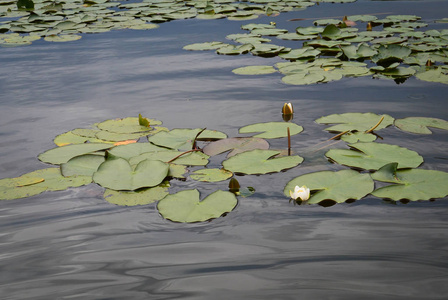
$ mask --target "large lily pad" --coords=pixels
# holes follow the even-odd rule
[[[232,151],[228,153],[227,158],[243,152],[256,149],[269,149],[269,143],[265,140],[260,138],[250,137],[244,137],[242,138],[229,138],[216,141],[211,143],[207,145],[202,149],[204,153],[210,156],[214,156],[227,151],[232,150]]]
[[[404,131],[420,134],[431,134],[432,132],[428,127],[441,129],[448,130],[448,121],[440,119],[435,118],[417,117],[409,117],[407,118],[399,119],[395,120],[394,125]]]
[[[394,118],[388,115],[383,115],[379,115],[372,113],[346,113],[342,114],[334,114],[322,117],[316,120],[317,123],[322,124],[338,124],[327,128],[325,130],[333,132],[356,131],[366,131],[370,129],[376,125],[381,119],[384,116],[384,118],[381,122],[375,129],[375,131],[385,128],[393,124]]]
[[[374,183],[369,174],[361,174],[353,170],[343,170],[335,172],[329,171],[324,171],[306,174],[295,178],[289,182],[287,184],[284,189],[285,196],[290,197],[289,191],[294,190],[295,186],[305,186],[309,188],[312,194],[309,200],[306,201],[311,204],[315,204],[325,200],[332,200],[338,203],[342,203],[348,200],[353,199],[357,200],[362,198],[373,191],[374,187]]]
[[[99,166],[98,170],[94,173],[93,178],[94,182],[104,187],[115,190],[134,190],[145,187],[153,187],[158,185],[167,177],[169,169],[169,164],[156,160],[147,160],[141,161],[134,169],[127,160],[120,158],[113,159],[107,160]]]
[[[121,133],[130,133],[147,132],[153,130],[153,128],[141,125],[138,117],[128,117],[128,118],[109,120],[104,121],[96,125],[101,129],[110,132]],[[152,119],[148,119],[151,126],[157,125],[161,125],[163,122],[156,120]]]
[[[267,150],[251,150],[233,156],[223,162],[224,168],[235,173],[250,174],[264,174],[276,172],[279,172],[286,169],[292,168],[300,164],[303,160],[303,158],[297,155],[284,157],[274,158],[273,157],[278,155],[281,151]]]
[[[397,163],[393,163],[386,165],[376,172],[372,174],[372,178],[379,181],[386,182],[395,184],[379,188],[372,192],[373,196],[395,200],[407,199],[412,201],[423,200],[427,200],[435,198],[441,198],[448,195],[448,173],[435,170],[411,169],[397,170]]]
[[[117,191],[109,189],[106,189],[104,193],[104,199],[113,204],[124,206],[129,206],[146,205],[158,201],[162,199],[169,194],[167,186],[156,186],[154,187],[141,189],[137,191]]]
[[[43,162],[54,164],[60,164],[68,162],[73,157],[82,155],[96,152],[101,150],[105,150],[110,148],[114,146],[109,144],[97,143],[88,143],[86,144],[77,144],[64,146],[51,149],[42,153],[37,157]]]
[[[175,164],[181,165],[194,166],[204,166],[208,164],[208,160],[209,156],[201,152],[197,151],[187,153],[180,151],[174,151],[166,150],[168,151],[149,152],[133,157],[129,160],[132,165],[135,165],[146,159],[155,160],[159,160],[165,162],[171,162]]]
[[[219,190],[207,196],[204,200],[200,201],[200,191],[196,190],[187,190],[176,193],[167,196],[158,203],[157,207],[161,215],[166,219],[176,222],[192,223],[193,222],[201,222],[220,217],[220,216],[233,210],[237,204],[237,199],[233,193]]]
[[[168,132],[160,132],[152,136],[148,137],[148,139],[150,142],[160,146],[169,148],[174,149],[184,150],[188,150],[192,149],[194,140],[196,136],[200,133],[197,140],[215,140],[225,138],[228,136],[220,131],[205,130],[201,132],[203,129],[198,128],[196,129],[174,129]]]
[[[144,153],[150,152],[167,151],[167,149],[162,147],[160,147],[150,143],[134,143],[130,144],[117,146],[109,150],[109,154],[129,160],[133,157],[138,156]]]
[[[247,133],[262,132],[262,133],[254,135],[254,137],[269,139],[287,137],[287,130],[289,127],[290,135],[295,135],[303,131],[303,127],[298,125],[294,123],[278,122],[268,122],[266,123],[259,123],[245,126],[239,129],[239,133]]]
[[[325,155],[333,161],[337,163],[352,167],[370,170],[377,170],[386,164],[393,162],[397,162],[399,164],[399,168],[414,168],[419,166],[423,162],[423,158],[416,152],[405,148],[394,145],[375,143],[374,141],[369,143],[358,143],[349,145],[353,150],[343,149],[330,149]]]

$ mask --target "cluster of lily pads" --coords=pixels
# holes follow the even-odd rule
[[[204,129],[168,129],[161,126],[161,121],[140,117],[134,117],[102,121],[87,129],[78,128],[57,136],[54,140],[57,147],[41,153],[38,157],[42,162],[57,166],[31,172],[18,177],[0,179],[0,200],[10,200],[33,196],[46,191],[55,191],[95,183],[105,188],[104,197],[110,203],[127,206],[151,204],[158,201],[157,208],[164,218],[178,222],[199,222],[219,217],[235,208],[238,202],[237,197],[249,196],[256,191],[252,187],[241,188],[234,175],[255,175],[275,173],[296,167],[303,162],[303,158],[285,151],[269,149],[268,139],[289,138],[303,131],[303,127],[291,122],[271,122],[248,125],[239,129],[240,134],[255,134],[251,136],[229,138],[225,133]],[[315,121],[322,124],[337,124],[325,129],[339,134],[334,137],[349,142],[350,149],[332,149],[326,152],[326,157],[334,162],[352,168],[339,171],[323,171],[302,175],[288,182],[284,190],[286,197],[297,186],[306,185],[311,191],[311,196],[307,203],[319,203],[325,201],[336,203],[360,199],[370,194],[380,198],[422,200],[445,197],[448,193],[448,173],[434,170],[416,169],[424,160],[417,152],[398,146],[374,142],[377,131],[392,125],[409,132],[424,134],[432,133],[428,127],[448,130],[448,122],[440,119],[415,117],[396,120],[387,115],[380,116],[373,113],[347,113],[321,117]],[[198,189],[189,189],[170,194],[169,189],[178,180],[188,180],[203,182],[216,182],[229,180],[229,191],[217,190],[201,201]],[[219,168],[207,168],[209,157],[229,152]],[[374,180],[393,184],[374,190]]]
[[[127,3],[127,1],[97,0],[0,0],[0,18],[4,19],[0,24],[0,46],[17,46],[30,44],[34,41],[43,38],[47,41],[58,42],[65,42],[80,39],[84,33],[100,33],[120,29],[130,29],[143,30],[157,28],[159,23],[182,19],[198,18],[203,19],[215,19],[226,18],[230,20],[247,20],[254,19],[261,15],[273,15],[287,11],[304,9],[315,4],[317,0],[251,0],[247,1],[227,0],[146,0]],[[319,2],[335,2],[339,3],[353,2],[357,0],[319,0]]]
[[[288,61],[270,65],[261,65],[241,67],[233,70],[234,74],[249,75],[269,74],[279,72],[284,75],[282,81],[287,84],[303,85],[335,81],[347,77],[372,76],[376,78],[394,79],[397,83],[401,83],[411,76],[415,76],[421,80],[448,84],[448,29],[436,30],[423,30],[428,24],[420,21],[421,17],[413,15],[389,15],[381,19],[373,15],[354,15],[338,19],[322,19],[314,21],[314,26],[296,28],[295,32],[289,32],[285,29],[277,28],[275,23],[264,24],[252,23],[241,26],[247,33],[231,34],[226,37],[236,43],[214,42],[197,43],[184,46],[185,50],[215,50],[217,54],[228,55],[250,54],[263,57],[279,57]],[[281,40],[297,41],[298,47],[292,48],[272,43],[271,36]],[[447,18],[435,22],[448,23]],[[366,30],[360,30],[363,25]]]

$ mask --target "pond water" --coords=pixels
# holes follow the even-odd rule
[[[58,134],[108,119],[142,115],[162,120],[167,128],[204,128],[220,130],[231,136],[238,136],[238,128],[253,123],[282,120],[281,108],[285,102],[292,102],[295,109],[294,122],[304,127],[304,132],[292,139],[292,148],[306,159],[301,166],[280,174],[237,176],[241,186],[253,186],[256,191],[252,196],[240,199],[237,208],[224,217],[208,222],[189,224],[174,223],[161,218],[154,204],[132,207],[119,207],[104,201],[102,188],[93,184],[83,187],[0,203],[0,292],[2,299],[390,299],[445,299],[448,294],[448,206],[446,199],[394,204],[373,197],[328,207],[316,205],[294,205],[282,194],[285,183],[299,175],[320,170],[337,170],[346,168],[329,162],[324,157],[325,150],[311,152],[310,147],[331,137],[314,119],[333,113],[370,112],[401,118],[411,116],[433,117],[448,120],[447,85],[421,81],[412,77],[399,86],[392,80],[374,80],[369,77],[347,78],[332,83],[303,86],[284,85],[278,74],[239,77],[230,70],[246,65],[271,64],[282,60],[247,55],[224,56],[209,52],[183,51],[182,47],[193,42],[224,41],[226,35],[241,32],[240,26],[249,22],[268,23],[274,19],[278,27],[291,30],[300,25],[292,18],[318,18],[371,13],[416,14],[428,23],[447,16],[447,1],[359,1],[351,4],[320,4],[301,11],[283,13],[276,17],[261,17],[255,21],[203,20],[194,19],[162,23],[159,29],[145,31],[125,30],[86,35],[77,41],[66,43],[34,42],[28,47],[0,48],[0,178],[17,176],[46,166],[37,160],[37,154],[54,147],[52,140]],[[413,149],[426,158],[422,168],[448,171],[446,150],[448,145],[446,131],[437,130],[431,135],[414,135],[389,128],[381,131],[385,142]],[[204,186],[188,179],[177,183],[173,190],[198,187],[203,195],[228,187],[226,182]],[[272,148],[284,148],[286,141],[281,139],[270,141]],[[310,20],[301,22],[300,26],[312,25]],[[342,142],[333,147],[344,147]]]

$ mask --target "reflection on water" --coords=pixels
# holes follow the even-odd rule
[[[218,56],[211,52],[188,52],[180,50],[184,45],[199,41],[223,40],[226,34],[238,32],[241,23],[222,20],[214,21],[187,20],[168,23],[153,31],[122,31],[87,36],[77,42],[58,44],[37,41],[28,47],[0,49],[0,177],[12,177],[44,167],[36,158],[37,154],[53,147],[52,138],[63,132],[110,118],[143,115],[163,120],[166,127],[204,127],[223,131],[235,137],[240,126],[263,121],[281,121],[281,108],[284,102],[292,102],[296,111],[294,121],[306,129],[292,140],[292,148],[305,158],[304,165],[279,175],[237,177],[241,186],[253,186],[257,190],[253,196],[240,199],[237,209],[225,217],[209,223],[177,224],[162,219],[153,205],[128,208],[112,206],[102,199],[103,189],[94,185],[0,203],[0,257],[1,261],[0,290],[3,299],[235,299],[445,299],[448,291],[446,199],[428,202],[391,205],[372,197],[352,203],[324,208],[320,206],[293,206],[282,194],[285,183],[298,175],[319,170],[337,170],[343,167],[329,164],[323,156],[325,149],[316,153],[304,150],[331,137],[314,119],[331,113],[366,112],[386,113],[398,118],[409,116],[424,116],[448,119],[446,100],[447,86],[410,79],[404,84],[367,78],[345,79],[335,83],[300,87],[282,85],[277,74],[253,77],[233,75],[230,70],[243,65],[272,64],[278,60],[250,56],[232,57]],[[285,20],[304,16],[317,17],[346,14],[347,6],[357,14],[374,10],[416,14],[430,19],[440,17],[439,2],[407,5],[402,2],[361,2],[349,6],[326,5],[281,15],[275,19],[279,28],[299,26]],[[391,128],[383,131],[385,142],[407,147],[420,153],[426,159],[423,168],[448,171],[446,133],[436,130],[432,136],[415,136]],[[225,189],[228,183],[216,183],[202,192],[207,195],[217,188]],[[273,148],[285,147],[283,140],[271,141]],[[183,185],[193,186],[188,179]],[[272,20],[264,17],[259,22]]]

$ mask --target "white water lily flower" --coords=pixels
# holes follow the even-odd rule
[[[305,186],[299,187],[300,186],[295,186],[294,192],[290,190],[290,195],[292,199],[296,200],[299,198],[303,201],[305,201],[309,199],[310,195],[310,189]]]

